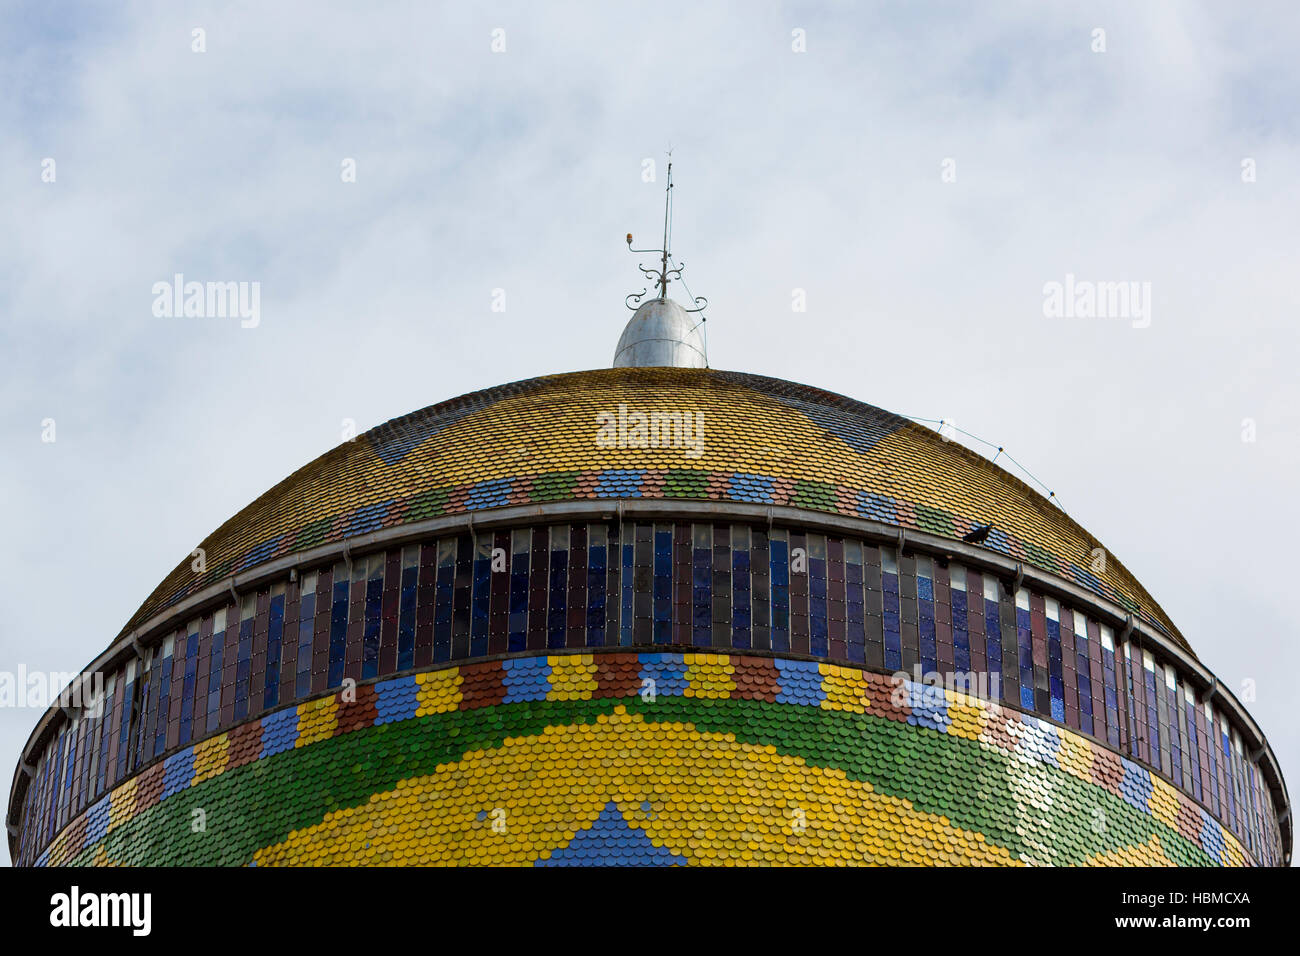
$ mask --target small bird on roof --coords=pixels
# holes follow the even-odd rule
[[[964,542],[975,544],[982,544],[988,537],[992,529],[992,524],[978,526],[962,538]]]

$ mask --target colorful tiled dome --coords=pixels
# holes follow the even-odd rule
[[[1095,573],[1098,540],[1026,484],[963,446],[887,411],[820,389],[754,375],[701,369],[615,368],[540,377],[464,395],[393,420],[316,459],[265,493],[202,541],[208,572],[197,577],[187,556],[145,601],[126,630],[200,589],[277,557],[386,528],[448,514],[483,511],[508,505],[590,499],[655,498],[782,505],[855,517],[958,539],[982,524],[994,526],[983,546],[1076,583],[1139,614],[1186,649],[1191,650],[1159,606],[1120,562],[1109,556]],[[601,442],[603,414],[617,427],[621,408],[626,432],[637,429],[636,414],[646,415],[644,444],[634,435]],[[651,433],[653,415],[664,415],[662,439]],[[690,416],[686,439],[676,437],[684,416]]]
[[[815,388],[753,375],[680,367],[625,367],[536,378],[469,394],[396,419],[330,451],[279,483],[216,530],[162,582],[83,676],[104,678],[102,691],[50,708],[30,735],[7,808],[11,856],[18,865],[597,864],[1284,865],[1291,859],[1290,801],[1274,755],[1251,716],[1200,662],[1143,587],[1080,526],[1022,482],[960,445],[894,414]]]

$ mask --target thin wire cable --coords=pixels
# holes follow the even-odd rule
[[[664,251],[669,264],[678,271],[677,279],[681,282],[693,305],[695,298],[680,271],[680,265],[670,251],[671,247],[673,207],[673,201],[671,177],[671,160],[669,166],[669,179],[667,189],[668,194],[666,232]],[[703,327],[703,334],[706,362],[708,366],[708,336],[706,324],[707,317],[701,312],[701,319],[690,331],[694,331]],[[665,286],[664,294],[666,297],[667,293]],[[668,154],[671,158],[671,148]]]
[[[701,312],[701,320],[689,331],[694,331],[703,327],[703,334],[707,365],[708,340],[707,325],[706,327],[707,317]],[[683,286],[688,295],[691,299],[693,305],[695,301],[695,298],[684,278],[680,271],[677,279]],[[676,268],[680,266],[670,254],[669,259],[670,263]]]
[[[1060,499],[1050,487],[1009,454],[1004,447],[967,431],[944,419],[938,420],[908,415],[902,415],[910,420],[927,424],[948,425],[955,431],[977,442],[997,450],[991,461],[995,463],[1000,456],[1004,456],[1043,490],[1048,493],[1048,497],[1064,514],[1068,514],[1062,504]],[[1144,649],[1141,625],[1143,621],[1168,634],[1163,625],[1145,613],[1143,603],[1140,599],[1128,595],[1120,590],[1121,594],[1133,603],[1132,613],[1135,624],[1136,642],[1140,655]],[[1144,669],[1144,662],[1139,658],[1138,667],[1139,675]]]
[[[667,188],[668,194],[667,227],[665,241],[665,252],[671,262],[672,257],[670,252],[671,246],[672,231],[673,197],[671,191],[672,187],[671,178],[671,162],[669,165],[669,180]]]
[[[941,435],[943,426],[947,425],[957,432],[990,448],[996,449],[996,453],[990,461],[995,464],[998,458],[1004,456],[1018,469],[1040,488],[1048,493],[1048,497],[1064,514],[1065,510],[1060,499],[1051,488],[1007,452],[1003,446],[982,438],[961,428],[945,419],[938,420],[909,415],[903,416],[913,421],[929,424],[937,424]]]

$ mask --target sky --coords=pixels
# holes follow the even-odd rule
[[[906,415],[945,420],[1005,448],[1146,585],[1209,668],[1234,689],[1266,733],[1293,788],[1300,772],[1294,681],[1300,663],[1290,546],[1300,534],[1293,489],[1300,458],[1295,222],[1300,221],[1299,9],[1293,2],[883,3],[21,3],[0,0],[0,497],[4,502],[0,671],[77,671],[108,645],[153,587],[217,526],[282,478],[342,440],[345,420],[361,429],[469,391],[536,375],[608,366],[627,315],[623,297],[645,287],[623,237],[658,245],[667,150],[675,167],[673,248],[693,293],[707,297],[710,365],[814,384]],[[186,278],[259,284],[258,320],[157,316],[154,285]],[[1143,315],[1050,315],[1044,289],[1074,283],[1133,283]],[[6,784],[39,711],[0,706],[0,763]]]

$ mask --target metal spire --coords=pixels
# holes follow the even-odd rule
[[[642,274],[657,287],[657,296],[642,302],[648,290],[625,297],[625,305],[634,311],[616,345],[613,367],[640,367],[708,368],[707,345],[702,334],[704,315],[697,320],[690,313],[701,313],[708,304],[703,297],[691,297],[694,308],[686,309],[668,297],[668,284],[675,279],[681,282],[689,297],[690,291],[681,275],[685,263],[675,263],[670,250],[672,219],[672,169],[670,148],[665,195],[663,243],[660,249],[636,249],[632,247],[633,235],[627,234],[628,249],[635,254],[652,254],[659,258],[658,268],[639,264]]]
[[[663,251],[659,284],[660,288],[660,298],[666,298],[667,285],[668,281],[667,276],[670,234],[670,221],[672,178],[672,164],[670,158],[667,166],[665,200],[665,213]]]
[[[636,254],[659,254],[661,266],[657,269],[638,265],[643,274],[658,287],[658,298],[666,301],[668,284],[675,279],[681,282],[681,274],[685,264],[671,266],[672,259],[670,249],[671,227],[672,173],[671,149],[668,154],[670,158],[667,168],[663,243],[661,249],[632,249],[633,237],[631,233],[627,233],[626,240],[630,251]],[[631,310],[635,310],[647,293],[647,288],[638,293],[628,295],[625,299],[625,305]],[[703,297],[692,297],[694,308],[682,310],[689,313],[701,312],[707,305],[707,300]]]

